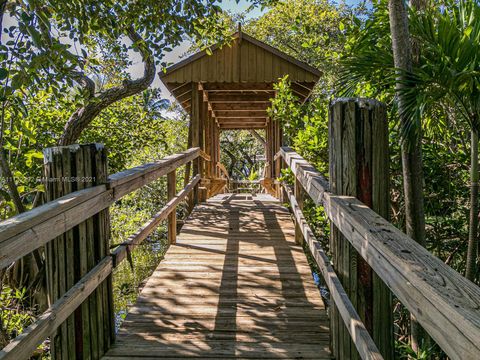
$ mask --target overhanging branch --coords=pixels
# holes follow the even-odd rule
[[[106,90],[95,96],[92,96],[84,106],[78,109],[73,113],[65,126],[64,131],[59,141],[59,145],[65,146],[76,142],[80,136],[82,132],[101,111],[110,105],[120,100],[138,93],[148,88],[153,81],[155,76],[155,67],[154,56],[143,39],[131,26],[127,31],[127,35],[133,43],[133,45],[141,54],[144,65],[144,73],[141,78],[133,80],[126,80],[120,85]],[[88,82],[85,78],[81,81],[86,81],[88,86]]]

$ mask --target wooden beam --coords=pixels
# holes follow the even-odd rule
[[[181,83],[173,84],[169,84],[169,88],[171,92],[174,96],[179,96],[187,92],[190,92],[191,90],[191,83],[189,82],[185,83]]]
[[[214,111],[223,110],[250,111],[255,110],[261,110],[265,111],[269,107],[268,103],[212,103],[212,108]]]
[[[240,128],[251,129],[261,129],[265,128],[265,125],[253,124],[228,124],[226,125],[222,125],[221,124],[220,129],[236,129]]]
[[[131,192],[165,175],[172,170],[189,162],[195,159],[199,156],[200,149],[197,147],[188,150],[182,153],[169,156],[159,161],[152,163],[142,165],[138,167],[120,172],[109,177],[111,179],[112,183],[111,187],[114,187],[114,200],[117,200],[126,194]]]
[[[204,90],[209,91],[250,91],[273,91],[273,85],[270,83],[206,83],[202,86],[204,86]]]
[[[465,278],[357,199],[350,196],[335,195],[330,192],[327,180],[312,166],[290,148],[282,147],[282,156],[315,204],[323,206],[328,217],[367,262],[381,279],[416,318],[422,326],[451,359],[477,359],[480,350],[480,287]]]
[[[225,119],[221,121],[218,122],[219,125],[238,124],[257,124],[266,125],[266,123],[265,119],[244,119],[232,118],[230,119]]]
[[[248,117],[238,117],[234,118],[222,117],[216,117],[217,123],[230,122],[234,121],[235,122],[263,122],[261,123],[267,122],[267,118],[265,117],[256,118]]]
[[[263,146],[265,151],[266,151],[267,144],[265,139],[257,132],[253,129],[251,129],[250,132],[255,139]],[[266,127],[266,122],[265,125]]]
[[[316,262],[322,274],[326,284],[329,290],[334,303],[362,359],[375,359],[379,360],[383,358],[360,317],[348,296],[332,266],[331,262],[321,244],[317,239],[305,218],[300,206],[290,188],[284,185],[284,189],[291,206],[292,212],[296,221],[296,232],[298,227],[298,229],[308,245],[309,250]]]
[[[231,110],[216,110],[218,111],[214,111],[215,115],[215,117],[220,118],[265,118],[269,115],[266,111],[258,110],[250,110],[245,111]]]
[[[291,83],[291,89],[298,95],[303,98],[305,98],[309,96],[311,90],[310,90],[307,88],[296,83]]]
[[[178,194],[167,202],[158,213],[157,213],[149,220],[145,223],[133,234],[125,241],[112,251],[112,255],[114,260],[114,267],[117,267],[126,257],[128,251],[131,251],[150,235],[161,222],[167,218],[169,214],[173,212],[180,203],[192,192],[194,188],[200,181],[201,177],[197,174]]]
[[[218,118],[216,119],[218,124],[225,123],[242,123],[246,122],[251,123],[266,123],[266,118],[264,117],[257,117],[259,118],[251,117],[247,117],[243,118],[239,117],[231,117],[227,118],[223,117],[224,118]]]
[[[272,96],[268,93],[261,93],[257,94],[247,93],[227,94],[216,92],[212,92],[209,96],[209,101],[212,103],[240,103],[244,102],[251,103],[270,103]]]
[[[87,298],[108,276],[112,271],[112,258],[109,256],[104,258],[90,271],[49,308],[31,325],[26,328],[24,332],[11,341],[7,346],[0,351],[0,359],[3,360],[29,359],[37,346],[55,331]]]
[[[267,125],[265,123],[257,122],[225,122],[219,124],[220,127],[239,126],[250,126],[263,127]]]
[[[172,209],[172,210],[168,216],[168,232],[167,230],[168,241],[171,245],[176,243],[177,228],[176,205]],[[167,197],[169,201],[175,198],[176,194],[176,168],[167,174]]]
[[[7,267],[13,262],[42,246],[57,236],[61,235],[70,229],[104,209],[114,202],[113,197],[113,190],[105,190],[96,196],[74,206],[67,210],[33,226],[20,222],[16,224],[24,230],[0,242],[0,269]],[[42,211],[37,212],[38,216],[48,216],[48,214],[41,214],[45,211],[48,212],[48,208],[43,208]],[[61,197],[52,202],[57,203],[62,201]]]
[[[330,183],[332,193],[356,197],[383,217],[388,217],[389,211],[388,200],[389,196],[388,187],[388,137],[387,118],[385,105],[377,101],[365,99],[344,98],[335,100],[329,108],[329,117],[330,165]],[[394,342],[392,304],[392,297],[387,287],[375,275],[369,266],[335,227],[331,225],[330,242],[333,264],[347,293],[352,301],[385,359],[394,359]],[[349,337],[346,329],[342,326],[338,328],[336,324],[340,323],[338,312],[333,308],[331,319],[331,336],[339,344],[338,351],[334,350],[333,355],[337,358],[351,358],[355,355],[351,353],[353,347],[345,339]]]
[[[315,86],[317,84],[313,82],[304,83],[306,82],[293,82],[294,85],[299,89],[303,89],[307,92],[310,93]]]
[[[191,100],[191,91],[189,91],[181,95],[175,97],[177,101],[178,102],[183,105],[184,105]]]
[[[97,196],[106,191],[106,185],[100,185],[95,187],[87,188],[71,193],[60,198],[54,201],[52,201],[26,212],[7,219],[1,222],[0,223],[0,245],[9,238],[16,236],[23,232],[56,216],[63,213],[72,208],[77,206],[86,201]]]
[[[265,126],[253,125],[227,125],[223,126],[224,125],[220,126],[220,130],[246,130],[255,129],[260,130],[265,128]]]

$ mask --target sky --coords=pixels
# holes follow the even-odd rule
[[[233,13],[241,13],[247,10],[252,5],[248,1],[240,0],[238,3],[234,0],[223,0],[221,4],[222,8]],[[166,54],[164,60],[168,63],[175,63],[181,60],[183,56],[190,47],[190,43],[185,41],[170,52]],[[133,61],[134,63],[129,70],[133,77],[140,77],[143,73],[143,66],[138,56],[136,56]],[[163,84],[157,75],[152,85],[154,87],[160,87],[163,97],[173,101],[173,97]],[[256,18],[262,15],[266,10],[261,11],[260,7],[255,7],[246,15],[246,19]]]

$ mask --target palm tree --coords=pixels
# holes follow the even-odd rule
[[[441,7],[429,7],[421,12],[410,11],[409,22],[410,33],[422,50],[418,62],[410,69],[403,69],[400,94],[404,103],[399,109],[400,117],[406,119],[401,128],[403,138],[408,139],[417,137],[421,131],[421,124],[419,120],[425,118],[441,105],[452,107],[459,116],[468,123],[471,130],[471,202],[466,277],[473,280],[475,276],[478,241],[478,191],[479,187],[478,160],[478,140],[480,105],[480,21],[480,6],[477,0],[472,1],[462,0],[446,0]],[[381,18],[389,15],[380,3],[376,21],[369,21],[359,35],[350,56],[343,60],[343,69],[340,73],[339,86],[347,94],[351,95],[358,90],[358,84],[366,80],[375,85],[380,93],[393,97],[393,85],[395,81],[396,68],[392,56],[388,54],[388,19]]]
[[[478,233],[478,198],[479,194],[478,141],[480,97],[480,9],[478,1],[459,1],[447,0],[442,7],[428,7],[422,11],[411,11],[408,19],[410,34],[417,46],[421,48],[417,62],[409,63],[407,31],[401,25],[406,23],[405,13],[402,14],[403,1],[390,0],[388,12],[383,2],[376,6],[377,19],[366,22],[366,26],[360,31],[349,57],[344,59],[339,84],[350,95],[359,90],[359,85],[365,81],[376,86],[378,92],[388,99],[392,99],[394,95],[393,85],[396,84],[401,137],[414,145],[409,150],[418,151],[418,142],[421,138],[422,119],[426,118],[442,105],[451,107],[468,123],[471,130],[471,190],[468,247],[466,262],[466,277],[471,280],[475,279],[477,271]],[[412,348],[415,348],[415,326],[413,322],[412,327]],[[408,200],[408,188],[404,186],[406,204]],[[388,52],[392,45],[394,50],[393,58]],[[389,29],[394,43],[390,46]],[[415,239],[414,233],[410,233],[407,225],[407,233]],[[403,161],[403,171],[405,175],[405,162]],[[407,220],[409,216],[407,208],[406,214]],[[390,19],[390,29],[387,28]],[[417,183],[420,190],[421,184]]]
[[[419,117],[410,118],[407,113],[408,105],[408,97],[405,93],[415,91],[414,84],[405,81],[406,75],[412,72],[413,63],[412,54],[412,43],[409,32],[408,23],[408,13],[404,0],[389,0],[388,4],[390,25],[390,31],[392,39],[393,60],[397,75],[395,85],[400,122],[400,127],[402,132],[401,151],[404,191],[406,228],[407,234],[422,246],[426,245],[423,188],[422,134],[420,130],[412,134],[407,134],[407,130],[412,122],[417,129],[421,129]],[[425,335],[423,329],[411,314],[411,343],[412,349],[418,352]]]
[[[469,231],[466,265],[466,277],[473,281],[477,272],[476,266],[478,241],[478,198],[479,186],[478,157],[478,140],[480,105],[480,21],[480,6],[478,2],[461,0],[458,2],[449,2],[443,11],[437,8],[431,8],[422,13],[411,13],[410,20],[412,32],[422,48],[422,58],[420,66],[414,71],[406,73],[406,82],[409,86],[404,87],[403,95],[407,101],[407,105],[403,110],[406,117],[410,119],[411,131],[415,130],[415,119],[430,111],[441,102],[451,105],[469,125],[471,130],[471,160],[470,177],[471,185]]]

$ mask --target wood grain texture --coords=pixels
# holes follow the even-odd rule
[[[326,254],[321,244],[316,238],[312,230],[308,224],[302,212],[301,207],[295,196],[289,188],[285,186],[285,190],[293,213],[296,221],[296,232],[298,228],[303,237],[304,237],[309,249],[317,264],[330,291],[330,296],[334,303],[336,312],[340,315],[361,358],[365,360],[382,360],[383,358],[381,354],[346,292],[332,266],[330,260]]]
[[[274,198],[264,194],[258,196],[221,194],[196,207],[178,235],[176,245],[171,245],[163,260],[148,281],[135,305],[130,311],[120,330],[116,343],[104,359],[141,358],[290,358],[330,359],[329,344],[329,323],[323,302],[311,276],[311,272],[301,247],[294,242],[294,225],[287,210]]]
[[[0,359],[5,360],[11,360],[28,359],[40,343],[57,329],[84,300],[108,277],[112,270],[112,261],[111,257],[106,257],[77,283],[62,297],[57,301],[31,325],[21,334],[0,351]]]
[[[480,352],[480,288],[455,271],[354,197],[334,195],[329,191],[329,185],[325,178],[300,156],[292,150],[284,147],[282,151],[282,156],[309,195],[316,204],[323,205],[326,213],[329,218],[390,289],[417,319],[442,349],[453,359],[477,359]]]
[[[112,251],[112,255],[114,259],[114,267],[115,267],[126,258],[127,251],[131,251],[150,235],[160,223],[168,217],[168,215],[174,211],[180,202],[184,200],[193,190],[200,180],[200,176],[196,175],[184,188],[164,205],[161,210],[145,223],[133,234],[125,241]]]
[[[55,196],[53,200],[42,206],[11,218],[0,223],[0,269],[7,267],[13,262],[37,249],[56,237],[63,234],[106,208],[123,196],[155,180],[173,170],[199,157],[200,148],[192,148],[187,151],[169,156],[161,160],[143,165],[114,174],[110,176],[108,186],[103,184],[90,187],[82,188],[82,182],[79,182],[78,190],[63,196],[63,191]],[[80,172],[85,170],[85,164],[78,160],[76,165]],[[57,176],[52,169],[46,177],[60,178],[61,174]],[[49,158],[53,156],[48,149],[44,157]],[[58,151],[62,151],[62,147],[57,147]],[[59,169],[62,169],[62,164],[58,164]]]
[[[177,223],[176,208],[175,206],[168,216],[168,229],[167,234],[169,243],[174,245],[176,241],[177,229]],[[171,171],[173,172],[168,173],[167,178],[167,197],[170,202],[175,196],[176,194],[176,170]]]
[[[334,169],[329,176],[334,194],[352,196],[357,198],[382,216],[388,218],[388,200],[389,196],[386,185],[380,186],[376,184],[388,184],[388,147],[388,134],[385,107],[381,102],[352,98],[343,98],[335,101],[330,107],[329,132],[333,135],[332,148],[330,152],[330,166]],[[354,307],[378,346],[385,359],[394,358],[393,313],[392,299],[387,287],[376,276],[372,270],[341,232],[333,224],[330,242],[333,248],[333,265]],[[341,346],[336,354],[340,358],[358,359],[354,344],[350,344],[350,335],[340,320],[335,320],[336,312],[331,321],[341,323],[337,337]]]

